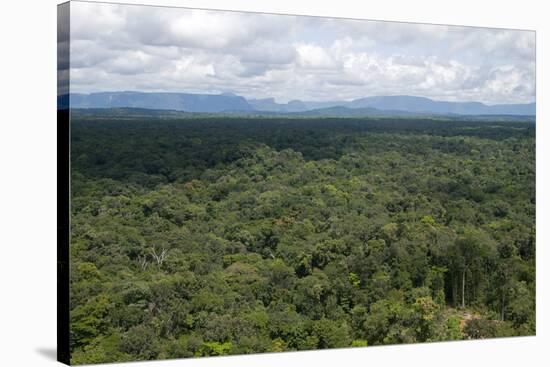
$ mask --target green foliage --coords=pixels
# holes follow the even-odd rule
[[[120,350],[123,352],[136,357],[136,359],[149,360],[156,359],[160,351],[160,345],[156,334],[151,326],[152,325],[139,325],[129,329],[122,337],[120,344]]]
[[[495,337],[497,334],[497,326],[496,321],[477,318],[467,321],[465,326],[464,331],[468,338],[473,339],[483,339]]]
[[[171,343],[168,348],[168,355],[174,358],[189,358],[198,355],[203,345],[203,341],[201,337],[193,334],[189,335],[183,335]]]
[[[107,363],[114,360],[122,362],[134,360],[136,356],[131,356],[120,351],[120,344],[121,336],[116,331],[107,336],[101,335],[95,338],[92,342],[82,349],[78,349],[72,354],[71,359],[74,364],[88,364]]]
[[[358,340],[353,340],[351,344],[351,347],[366,347],[368,346],[368,342],[366,340],[356,339]]]
[[[202,346],[199,350],[197,356],[218,356],[223,355],[230,354],[231,350],[232,350],[233,346],[231,342],[219,343],[221,342],[204,342]]]
[[[103,334],[107,331],[109,324],[109,311],[112,310],[112,305],[106,295],[98,295],[87,302],[74,308],[71,312],[71,342],[74,347],[86,345],[88,344],[98,336]]]
[[[361,281],[359,277],[356,273],[350,272],[348,277],[350,282],[355,288],[359,288],[360,287]]]
[[[71,276],[71,348],[73,364],[282,351],[528,335],[535,334],[535,125],[523,122],[344,119],[214,118],[165,119],[138,117],[116,118],[91,114],[72,119]]]
[[[323,319],[316,321],[313,326],[313,335],[317,337],[318,343],[317,347],[320,349],[329,348],[336,348],[349,346],[351,341],[349,337],[349,329],[347,323],[344,321],[335,321],[324,318]]]

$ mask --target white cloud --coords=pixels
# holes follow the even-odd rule
[[[275,97],[278,101],[350,99],[373,95],[410,94],[450,100],[477,100],[490,103],[518,103],[534,101],[535,88],[535,38],[533,32],[461,27],[259,14],[72,2],[71,7],[71,89],[78,92],[113,90],[178,91],[213,93],[228,90],[250,98]]]
[[[298,61],[299,66],[308,69],[333,69],[338,67],[336,62],[330,53],[330,49],[326,49],[322,47],[311,44],[298,44],[295,46],[299,56]]]
[[[91,40],[105,38],[103,39],[115,38],[119,32],[125,29],[127,19],[127,7],[117,6],[113,6],[109,4],[93,3],[72,3],[70,8],[71,24],[70,31],[72,40],[76,39],[80,40],[85,39]]]

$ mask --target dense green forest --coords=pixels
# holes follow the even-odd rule
[[[425,119],[369,119],[224,117],[186,118],[139,117],[129,118],[74,114],[71,127],[71,267],[70,324],[72,363],[87,363],[285,351],[529,335],[535,334],[535,126],[533,122],[444,121]]]

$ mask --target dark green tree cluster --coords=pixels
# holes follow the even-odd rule
[[[300,350],[526,335],[535,334],[535,129],[532,123],[416,120],[199,118],[178,120],[76,117],[72,126],[71,350],[73,364]]]

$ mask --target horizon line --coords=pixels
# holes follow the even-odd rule
[[[367,95],[350,99],[317,100],[293,99],[286,102],[278,102],[275,97],[256,98],[249,98],[237,93],[231,91],[223,92],[210,92],[206,91],[200,92],[170,91],[154,91],[132,90],[104,90],[106,91],[84,92],[70,92],[67,94],[77,94],[88,95],[106,93],[131,93],[154,94],[178,94],[201,95],[211,95],[213,96],[232,95],[243,98],[247,101],[252,100],[262,100],[273,99],[274,103],[284,105],[294,101],[319,103],[342,102],[349,102],[361,99],[377,97],[405,97],[422,98],[430,100],[434,102],[463,103],[480,103],[486,106],[513,105],[525,105],[536,104],[536,98],[530,102],[509,102],[489,103],[477,100],[454,100],[438,99],[421,95],[399,94],[389,94]],[[60,97],[68,93],[56,95]]]

